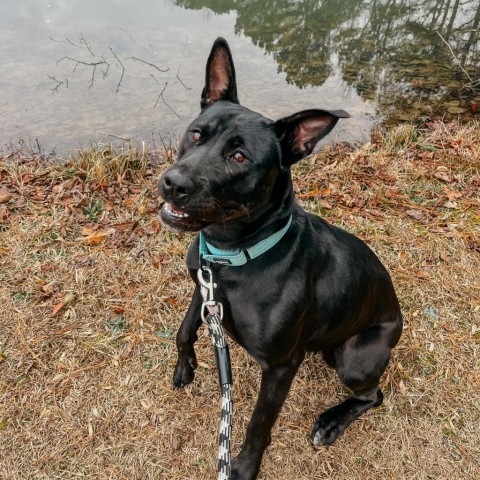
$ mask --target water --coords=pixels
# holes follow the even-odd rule
[[[188,122],[198,113],[206,59],[214,38],[222,35],[229,41],[235,61],[241,103],[274,119],[307,108],[343,108],[353,116],[350,120],[340,122],[333,137],[343,141],[367,140],[372,124],[380,121],[389,123],[432,116],[466,116],[480,109],[480,2],[453,0],[326,0],[320,1],[268,0],[261,2],[244,0],[176,1],[138,0],[131,2],[116,0],[0,0],[0,58],[3,66],[0,81],[0,147],[5,150],[22,141],[63,155],[91,143],[107,143],[121,138],[161,145],[175,142]]]

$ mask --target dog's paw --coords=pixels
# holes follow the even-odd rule
[[[250,455],[245,453],[247,452],[243,451],[239,453],[239,455],[232,459],[230,479],[233,480],[254,480],[257,478],[260,468],[261,460],[261,456],[255,455]]]
[[[232,465],[230,477],[231,480],[254,480],[256,477],[256,469],[253,469],[253,471],[249,471],[248,466],[246,469],[245,465],[240,465],[240,462],[237,457],[232,460]]]
[[[193,381],[195,374],[195,369],[197,366],[195,355],[187,357],[179,357],[176,364],[173,377],[173,384],[174,388],[182,388],[189,384]]]
[[[339,419],[327,414],[322,414],[317,419],[314,425],[311,435],[311,440],[314,446],[328,446],[333,444],[338,437],[342,434],[345,429],[345,427]]]

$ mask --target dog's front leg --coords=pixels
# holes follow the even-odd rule
[[[262,375],[259,396],[247,429],[246,438],[239,454],[232,462],[232,480],[252,480],[256,478],[259,470],[263,454],[271,440],[271,430],[288,394],[291,384],[304,357],[303,352],[287,363],[262,367]]]
[[[202,299],[199,287],[197,286],[194,291],[190,305],[183,321],[177,333],[176,341],[178,356],[173,378],[173,383],[176,388],[182,388],[193,381],[194,377],[194,371],[197,366],[196,357],[194,350],[194,343],[198,338],[197,331],[201,323],[201,318],[200,313],[202,303]]]

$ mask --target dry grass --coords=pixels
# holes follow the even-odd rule
[[[108,169],[96,154],[84,154],[60,167],[36,160],[7,158],[0,162],[0,479],[215,479],[216,437],[219,409],[217,378],[207,333],[203,329],[196,353],[200,362],[195,382],[183,391],[172,391],[171,380],[175,359],[174,334],[187,307],[191,288],[183,262],[190,237],[179,238],[161,228],[156,218],[155,181],[164,166],[161,157],[141,151],[108,153]],[[421,132],[407,125],[378,137],[373,143],[354,150],[346,146],[334,146],[298,165],[295,170],[298,199],[308,208],[366,239],[391,271],[405,315],[405,331],[384,379],[385,404],[357,421],[333,447],[314,450],[307,440],[315,415],[347,395],[331,371],[315,356],[309,357],[303,365],[273,433],[273,441],[266,454],[259,479],[480,479],[480,124],[463,127],[438,123]],[[257,394],[259,368],[238,347],[231,345],[235,385],[234,448],[237,452]]]

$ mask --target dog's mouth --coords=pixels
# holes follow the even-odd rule
[[[225,208],[220,211],[214,208],[210,205],[204,205],[200,208],[198,205],[195,209],[189,208],[188,212],[174,205],[170,202],[165,202],[161,208],[159,213],[159,217],[163,225],[175,231],[198,231],[218,222],[224,223],[230,221],[235,221],[238,217],[243,217],[249,213],[243,205],[242,208]]]
[[[174,230],[187,231],[198,231],[206,225],[206,222],[200,220],[195,218],[191,215],[170,203],[171,202],[165,202],[162,207],[159,214],[160,219],[165,226]]]
[[[169,203],[165,203],[163,207],[165,213],[178,219],[185,219],[189,217],[187,213],[176,207],[173,204]]]

